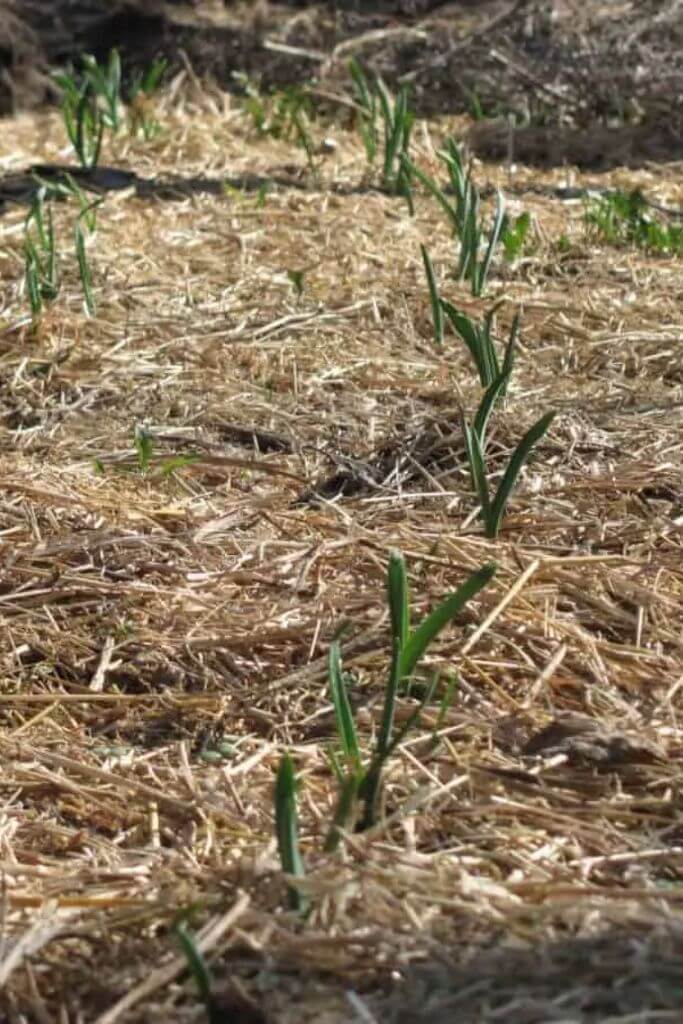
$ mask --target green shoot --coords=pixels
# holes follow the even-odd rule
[[[213,984],[207,964],[193,937],[187,929],[184,921],[180,921],[175,928],[175,933],[188,964],[188,968],[195,981],[200,999],[205,1008],[208,1024],[225,1024],[225,1015],[219,1006],[213,994]]]
[[[356,106],[358,107],[357,124],[364,146],[368,165],[374,164],[377,156],[379,140],[378,119],[379,114],[377,92],[369,87],[364,71],[356,59],[352,58],[349,64],[349,70],[354,88]]]
[[[275,800],[276,830],[279,854],[283,872],[292,876],[301,878],[306,874],[299,847],[297,813],[297,784],[293,764],[289,755],[285,753],[280,762],[275,785]],[[294,910],[304,914],[308,906],[308,899],[294,886],[288,886],[289,905]]]
[[[501,303],[497,304],[485,315],[482,324],[477,324],[465,313],[446,300],[440,299],[440,305],[454,329],[464,342],[471,354],[478,372],[482,387],[487,388],[503,373],[507,375],[501,390],[502,395],[506,394],[508,379],[513,367],[515,346],[519,331],[520,317],[518,312],[514,317],[501,364],[492,335],[494,316]]]
[[[303,296],[304,288],[305,270],[293,270],[289,269],[286,273],[298,299],[300,300]]]
[[[506,508],[522,469],[535,446],[546,433],[555,416],[555,411],[547,412],[526,433],[517,446],[505,471],[494,498],[490,496],[485,458],[486,424],[497,393],[502,387],[507,374],[501,374],[484,395],[472,428],[463,416],[463,432],[473,485],[479,499],[486,536],[494,540],[498,535]]]
[[[57,296],[59,289],[57,273],[56,247],[51,208],[48,204],[45,214],[45,189],[41,187],[37,191],[24,225],[25,277],[27,291],[32,314],[36,318],[42,311],[44,302],[53,300]]]
[[[144,427],[136,426],[134,434],[134,446],[137,454],[139,471],[144,474],[149,468],[153,453],[153,442],[152,437]]]
[[[62,105],[62,114],[67,133],[82,168],[89,171],[97,165],[101,148],[105,123],[91,85],[87,81],[81,91],[65,90]]]
[[[432,699],[437,683],[437,677],[427,689],[415,710],[399,728],[394,727],[396,703],[400,690],[410,679],[418,663],[434,639],[493,576],[496,567],[487,565],[470,576],[461,587],[442,602],[415,629],[411,629],[409,591],[404,559],[399,553],[391,553],[388,567],[387,592],[391,619],[392,651],[379,732],[368,764],[362,763],[357,732],[347,692],[347,677],[343,674],[338,644],[333,642],[329,659],[329,674],[336,726],[346,771],[337,771],[339,789],[337,805],[325,848],[333,851],[339,840],[339,829],[353,824],[358,816],[361,831],[371,827],[377,820],[383,770],[386,763],[408,732],[416,723],[425,705]]]
[[[629,193],[616,191],[589,201],[585,213],[585,222],[590,235],[614,246],[632,245],[654,253],[683,255],[683,225],[667,224],[655,214],[655,208],[651,207],[640,191],[637,189]]]
[[[434,330],[434,339],[435,345],[439,348],[443,347],[444,333],[444,310],[439,296],[438,287],[432,263],[429,255],[424,245],[421,245],[421,252],[428,285]]]
[[[526,210],[512,221],[506,218],[501,235],[501,240],[506,260],[511,263],[518,259],[524,250],[531,225],[531,216]]]
[[[379,152],[380,124],[383,138],[383,154],[381,176],[381,187],[391,193],[405,197],[411,214],[413,213],[411,163],[408,157],[411,134],[415,116],[409,105],[409,90],[407,86],[402,86],[396,97],[391,94],[381,77],[377,76],[371,86],[357,61],[352,60],[348,66],[354,89],[354,98],[359,111],[358,124],[365,147],[368,164],[373,165]]]
[[[487,238],[480,212],[480,196],[472,178],[471,167],[466,168],[462,151],[452,138],[439,154],[448,171],[450,182],[449,191],[455,196],[452,201],[438,183],[404,156],[403,165],[410,179],[417,178],[434,197],[445,212],[454,235],[459,241],[460,245],[456,276],[459,281],[470,281],[472,294],[478,298],[484,293],[493,257],[506,224],[504,196],[498,191],[494,216]],[[480,258],[482,247],[484,255]]]
[[[310,172],[315,176],[319,172],[315,161],[316,145],[310,127],[313,110],[310,97],[298,87],[290,87],[266,97],[262,95],[255,83],[244,73],[235,73],[234,77],[245,92],[244,110],[251,118],[253,126],[259,135],[265,135],[279,139],[292,140],[304,151]]]
[[[96,311],[95,301],[92,289],[92,277],[87,257],[85,233],[82,225],[84,224],[89,234],[93,233],[96,222],[96,208],[103,200],[99,198],[82,207],[75,226],[75,245],[80,278],[84,296],[85,307],[88,315],[94,316]],[[85,198],[82,192],[78,191],[81,204]]]
[[[149,102],[154,93],[159,89],[167,64],[165,57],[156,60],[143,72],[137,72],[134,76],[128,94],[129,107],[128,114],[128,121],[129,133],[134,136],[141,131],[144,139],[148,141],[158,134],[161,127],[159,123],[149,112]]]
[[[102,102],[102,118],[103,124],[114,132],[118,131],[120,124],[119,106],[120,102],[121,70],[121,63],[117,49],[111,49],[107,65],[101,67],[94,56],[89,54],[84,54],[82,58],[83,72],[84,79],[89,83],[94,93]]]

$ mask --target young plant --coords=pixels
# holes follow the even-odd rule
[[[655,215],[655,208],[650,205],[640,191],[637,189],[629,193],[616,191],[589,201],[585,213],[585,222],[590,234],[613,246],[634,245],[645,250],[664,254],[683,255],[683,226],[665,223]]]
[[[456,277],[460,281],[469,280],[474,297],[480,297],[485,290],[491,263],[505,224],[505,201],[502,193],[498,192],[494,217],[487,236],[480,214],[480,196],[472,178],[471,167],[465,168],[462,151],[453,140],[449,140],[446,150],[440,151],[439,155],[448,170],[450,182],[450,192],[456,197],[452,201],[437,182],[411,162],[407,157],[403,157],[403,165],[411,178],[416,177],[436,199],[449,220],[454,236],[458,238],[460,246]],[[480,251],[484,248],[483,255],[480,260]]]
[[[209,970],[205,960],[192,935],[187,929],[185,922],[181,920],[175,927],[175,934],[187,961],[188,968],[194,979],[200,999],[205,1008],[208,1024],[225,1024],[225,1012],[218,1003],[213,993],[213,984]]]
[[[481,324],[477,324],[465,313],[457,309],[451,302],[441,299],[440,304],[456,333],[460,335],[471,354],[477,369],[482,387],[487,388],[503,373],[504,379],[501,390],[502,395],[506,394],[508,381],[513,367],[515,346],[519,332],[520,318],[519,311],[514,317],[503,355],[502,366],[492,335],[493,320],[500,303],[493,306],[485,316]]]
[[[81,166],[85,170],[91,170],[97,166],[101,148],[105,123],[104,118],[91,85],[86,81],[79,91],[73,83],[65,87],[62,103],[62,115],[67,133]],[[61,84],[69,81],[69,76],[57,76],[57,81]]]
[[[337,730],[344,764],[343,769],[333,760],[339,788],[337,805],[325,846],[327,850],[333,850],[339,842],[340,829],[352,826],[360,804],[359,829],[364,831],[377,821],[383,769],[387,761],[418,719],[423,708],[433,696],[438,677],[427,688],[417,707],[400,727],[394,728],[396,703],[399,692],[410,679],[418,663],[432,642],[443,629],[490,580],[496,571],[494,565],[487,565],[470,576],[460,588],[441,602],[415,629],[411,629],[409,591],[404,559],[398,552],[390,555],[387,583],[387,594],[391,618],[392,652],[379,731],[369,760],[365,765],[361,757],[359,740],[348,694],[347,676],[343,673],[339,646],[336,641],[331,646],[329,658],[329,677]]]
[[[462,150],[452,138],[446,142],[446,149],[438,152],[439,157],[445,165],[449,176],[448,194],[432,177],[408,160],[410,174],[418,179],[434,197],[445,212],[454,236],[460,239],[463,234],[468,215],[468,210],[479,198],[472,178],[471,167],[466,167]],[[454,196],[453,200],[449,199],[449,194]]]
[[[369,86],[364,71],[356,59],[352,58],[348,66],[354,89],[354,99],[358,110],[356,124],[364,145],[368,165],[372,166],[376,160],[379,142],[378,118],[379,114],[377,92]]]
[[[121,63],[117,49],[111,49],[107,65],[101,67],[94,56],[89,54],[84,54],[82,58],[83,78],[90,86],[94,94],[101,103],[103,124],[114,132],[118,131],[121,122],[119,113],[121,80]]]
[[[55,239],[51,208],[49,204],[45,209],[45,189],[41,187],[37,191],[26,219],[24,228],[25,278],[31,311],[35,318],[42,312],[44,302],[53,300],[57,296],[59,289]]]
[[[76,222],[75,231],[75,246],[80,278],[83,292],[86,311],[91,316],[95,315],[96,310],[94,298],[92,290],[92,278],[87,256],[85,236],[81,221],[84,214],[80,214]]]
[[[134,432],[134,446],[137,456],[139,472],[143,474],[149,469],[153,454],[153,442],[152,435],[142,426],[136,425]]]
[[[415,116],[409,105],[409,90],[407,86],[402,86],[396,97],[392,96],[382,78],[377,76],[371,86],[357,61],[351,60],[349,70],[354,88],[354,98],[359,110],[358,124],[365,148],[368,164],[373,165],[379,152],[380,130],[383,138],[383,154],[381,176],[381,186],[393,194],[405,196],[412,215],[411,163],[408,158],[411,134]]]
[[[434,330],[434,341],[437,348],[443,348],[444,332],[444,309],[439,294],[435,275],[432,263],[429,254],[424,245],[420,245],[421,252],[428,285]]]
[[[503,373],[489,386],[480,403],[473,426],[469,424],[463,415],[462,422],[467,455],[473,484],[479,499],[486,536],[494,540],[498,535],[506,508],[522,469],[535,446],[546,433],[556,414],[551,411],[542,416],[525,434],[515,449],[496,492],[495,497],[491,498],[488,483],[485,457],[486,433],[489,418],[494,405],[509,376],[509,371]]]
[[[281,758],[276,780],[274,800],[275,804],[276,830],[278,849],[283,872],[294,877],[304,877],[305,871],[299,847],[297,811],[297,784],[293,764],[288,753]],[[304,914],[308,906],[308,899],[294,886],[288,886],[288,897],[290,908]]]
[[[309,168],[312,174],[317,174],[318,169],[315,162],[316,147],[310,128],[312,106],[309,96],[297,87],[291,87],[273,94],[269,97],[264,97],[250,78],[242,73],[236,73],[235,77],[244,91],[246,96],[244,107],[251,118],[254,127],[260,135],[267,135],[273,138],[291,140],[304,150]]]
[[[128,122],[130,135],[137,135],[141,130],[145,141],[153,138],[160,131],[160,123],[149,113],[150,101],[153,95],[159,88],[168,63],[164,57],[156,60],[143,72],[137,72],[134,77],[128,95],[129,103]]]
[[[520,257],[524,250],[531,225],[531,216],[526,210],[513,220],[506,217],[501,234],[501,242],[503,247],[505,258],[508,262],[512,263]]]
[[[505,217],[505,201],[502,193],[498,190],[494,217],[486,241],[484,227],[479,215],[479,203],[478,196],[468,209],[462,236],[458,276],[459,280],[470,280],[472,296],[479,297],[484,293],[493,256],[500,239]],[[486,245],[481,261],[479,254],[485,239]]]

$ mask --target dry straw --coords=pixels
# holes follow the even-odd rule
[[[680,776],[683,661],[680,267],[672,260],[587,244],[579,209],[533,193],[524,198],[546,240],[537,255],[512,274],[497,267],[489,275],[504,338],[519,304],[523,326],[510,394],[489,435],[489,471],[496,477],[522,433],[552,404],[559,416],[521,479],[496,542],[481,536],[457,412],[475,408],[481,391],[467,352],[454,338],[435,350],[419,243],[428,242],[435,268],[447,267],[453,245],[434,202],[420,194],[411,220],[399,198],[354,189],[365,168],[361,141],[339,129],[314,189],[285,166],[303,158],[285,142],[255,138],[234,102],[210,88],[199,98],[185,77],[174,81],[155,115],[166,128],[156,138],[108,140],[102,160],[166,187],[108,193],[98,212],[94,317],[85,317],[75,256],[65,252],[59,297],[34,329],[21,293],[23,208],[10,205],[0,221],[3,301],[1,336],[2,724],[2,929],[0,961],[5,1019],[118,1022],[198,1020],[196,994],[171,933],[178,911],[194,906],[199,947],[226,1006],[259,1007],[275,1021],[350,1020],[350,1004],[384,1019],[403,1019],[387,994],[421,961],[475,970],[479,950],[501,942],[548,952],[588,934],[630,936],[649,972],[649,997],[633,1004],[629,1020],[646,1021],[648,1005],[672,1013],[671,957],[680,956],[681,871]],[[364,749],[380,725],[382,674],[390,647],[383,579],[391,548],[404,552],[418,618],[489,559],[499,563],[495,579],[430,649],[424,673],[458,677],[451,707],[431,706],[388,763],[378,824],[365,834],[344,834],[336,855],[320,852],[336,792],[325,754],[335,729],[326,679],[329,642],[338,633]],[[283,909],[272,800],[274,772],[286,748],[303,783],[299,815],[308,921]],[[65,141],[57,116],[19,117],[0,143],[3,168],[57,160]],[[518,1010],[498,967],[460,994],[462,1019],[487,1019],[477,999],[513,1019]],[[605,993],[599,959],[575,965],[564,1013]],[[680,204],[680,174],[654,165],[646,187]],[[476,320],[482,308],[465,288],[441,276],[438,289]],[[151,459],[142,473],[132,439],[136,424],[152,439]],[[394,721],[406,722],[420,696],[399,698]],[[57,203],[54,230],[62,237],[74,210]],[[450,993],[443,977],[428,989],[435,1006]],[[480,181],[505,186],[497,167],[481,167]],[[560,1010],[544,988],[538,1019]],[[164,474],[160,463],[189,453],[197,457]],[[283,177],[259,203],[258,178]],[[434,175],[437,162],[418,145],[414,156]],[[286,271],[307,267],[298,297]],[[571,242],[561,255],[552,246],[561,233]],[[201,182],[231,181],[222,195]],[[518,184],[540,178],[520,168]]]

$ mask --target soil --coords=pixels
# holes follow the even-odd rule
[[[188,63],[226,88],[238,89],[235,72],[248,73],[266,90],[305,83],[327,92],[345,91],[350,56],[383,75],[392,88],[402,81],[410,83],[413,104],[421,115],[472,112],[482,121],[472,143],[482,157],[499,158],[510,115],[518,126],[516,159],[548,165],[566,162],[598,168],[680,158],[683,153],[683,18],[678,1],[642,0],[609,5],[599,0],[486,0],[480,3],[406,0],[366,3],[351,2],[189,3],[82,0],[66,4],[49,0],[27,0],[14,4],[15,19],[7,19],[0,63],[6,67],[0,87],[0,112],[41,103],[55,97],[47,75],[49,67],[69,61],[84,51],[104,57],[113,45],[121,51],[128,69],[146,66],[155,55],[165,54],[176,71]]]

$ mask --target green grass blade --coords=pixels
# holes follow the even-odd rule
[[[387,757],[391,755],[418,721],[426,705],[432,701],[438,682],[438,674],[435,674],[417,706],[411,713],[403,724],[391,740],[387,753]]]
[[[387,591],[391,617],[392,639],[401,651],[408,638],[410,626],[409,619],[409,592],[404,557],[398,552],[392,552],[390,555],[387,582]]]
[[[519,334],[521,316],[518,309],[513,319],[507,344],[505,349],[501,372],[507,376],[507,380],[501,393],[504,397],[507,393],[507,389],[514,365],[516,349],[516,345]]]
[[[457,211],[437,182],[428,175],[407,158],[405,162],[409,163],[411,175],[417,178],[432,195],[437,201],[444,211],[451,225],[454,234],[458,234],[458,220]]]
[[[462,609],[491,579],[495,573],[496,565],[487,564],[473,574],[454,592],[426,617],[411,635],[403,650],[400,662],[400,676],[404,678],[411,675],[417,663],[429,645],[443,629]]]
[[[487,370],[483,352],[481,330],[476,326],[468,315],[459,310],[447,300],[441,299],[441,305],[453,328],[463,341],[470,352],[478,372],[482,386],[487,387]]]
[[[35,248],[32,242],[27,241],[25,248],[25,277],[27,293],[32,314],[34,317],[39,315],[42,310],[42,299],[40,290],[38,269]]]
[[[442,349],[444,338],[444,312],[440,300],[434,269],[428,252],[424,245],[420,245],[421,252],[428,285],[434,330],[434,340],[437,347]]]
[[[484,258],[478,269],[476,277],[476,288],[473,280],[473,294],[477,296],[482,294],[486,286],[490,265],[504,225],[505,215],[505,200],[500,190],[497,195],[496,210]]]
[[[368,111],[370,111],[372,104],[365,74],[360,64],[355,57],[350,59],[348,66],[349,72],[356,91],[358,103]]]
[[[491,506],[487,524],[487,536],[494,539],[498,534],[505,509],[523,466],[529,457],[534,447],[548,430],[555,416],[555,410],[547,413],[536,422],[527,432],[519,443],[507,467]]]
[[[83,291],[86,310],[91,317],[95,314],[96,308],[92,288],[92,281],[90,269],[88,262],[85,244],[85,238],[83,230],[79,220],[76,224],[75,231],[75,235],[76,251],[80,277]]]
[[[477,411],[473,425],[473,430],[478,438],[481,451],[484,452],[486,444],[486,431],[491,413],[509,378],[509,374],[501,373],[487,389],[483,396]]]
[[[499,303],[486,313],[481,331],[482,341],[482,353],[484,362],[486,369],[486,385],[487,387],[496,380],[500,373],[499,361],[494,342],[493,341],[491,332],[496,309]]]
[[[331,645],[328,659],[329,679],[337,730],[343,752],[346,758],[355,765],[360,764],[360,751],[356,728],[348,696],[348,692],[342,669],[339,643],[335,640]]]
[[[295,877],[304,877],[305,871],[299,847],[297,813],[297,786],[293,764],[289,754],[283,754],[276,778],[275,794],[276,834],[281,865],[284,872]],[[289,907],[303,913],[309,904],[306,898],[296,887],[288,886]]]
[[[490,499],[483,453],[478,434],[474,431],[463,417],[463,430],[467,454],[473,485],[479,499],[481,507],[481,514],[484,522],[488,524],[490,513]]]
[[[324,852],[331,853],[337,848],[341,837],[341,830],[347,831],[353,827],[356,811],[359,790],[363,776],[361,771],[351,771],[341,783],[336,807],[332,822],[324,843]]]
[[[212,992],[212,984],[209,971],[203,956],[193,938],[187,930],[183,921],[175,926],[175,934],[187,961],[188,967],[195,981],[200,998],[206,1009],[210,1022],[214,1011],[214,1000]]]

